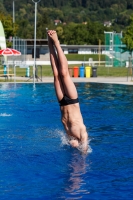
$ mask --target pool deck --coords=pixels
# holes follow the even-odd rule
[[[98,77],[82,78],[83,77],[76,78],[72,77],[72,79],[71,77],[72,81],[76,83],[77,82],[82,82],[97,83],[105,83],[120,84],[133,85],[133,79],[132,81],[131,77],[126,78],[128,77]],[[47,83],[48,82],[53,82],[53,77],[43,77],[43,82]]]
[[[76,83],[77,82],[84,82],[95,83],[99,83],[116,84],[133,85],[133,78],[131,77],[92,77],[88,78],[84,77],[80,77],[76,78],[77,77],[71,77],[72,81]],[[54,81],[53,77],[43,77],[41,82],[40,79],[35,79],[35,83],[52,83]],[[25,77],[17,77],[15,78],[16,82],[18,81],[22,83],[24,82],[25,83],[33,83],[33,78],[29,79],[31,78]],[[1,83],[5,83],[5,80],[4,82],[0,82]],[[14,80],[14,78],[11,79]],[[7,84],[7,81],[6,82]]]

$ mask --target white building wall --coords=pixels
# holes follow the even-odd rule
[[[91,52],[90,48],[79,48],[78,50],[78,54],[91,54]]]
[[[64,49],[64,54],[68,54],[68,49]]]

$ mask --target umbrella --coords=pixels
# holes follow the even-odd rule
[[[10,48],[8,48],[0,50],[0,55],[10,56],[15,55],[21,55],[21,52],[18,51],[14,49]]]
[[[9,48],[5,48],[7,49],[1,49],[0,51],[0,55],[7,56],[14,56],[21,55],[21,52],[15,49]],[[14,74],[15,76],[15,65],[14,67]],[[5,70],[6,72],[6,69]],[[8,72],[8,74],[9,74],[9,73]],[[14,78],[15,78],[16,77],[14,77]]]

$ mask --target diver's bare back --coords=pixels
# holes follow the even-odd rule
[[[83,119],[80,111],[79,104],[80,103],[78,103],[74,104],[65,106],[61,106],[62,120],[62,122],[68,135],[71,136],[72,136],[77,139],[81,142],[85,142],[87,139],[86,128],[83,122]]]

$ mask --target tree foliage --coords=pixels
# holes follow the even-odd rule
[[[58,17],[63,21],[72,20],[72,22],[77,22],[77,19],[79,20],[78,22],[81,23],[83,19],[87,22],[88,18],[92,21],[95,14],[96,20],[96,21],[100,21],[102,22],[105,20],[117,20],[117,17],[121,16],[125,16],[129,17],[130,10],[133,9],[133,1],[131,0],[79,0],[48,0],[41,0],[38,4],[38,8],[41,8],[46,10],[51,9],[51,12],[48,13],[48,16],[53,20]],[[15,8],[16,16],[19,20],[23,11],[23,13],[28,13],[28,18],[32,16],[34,8],[34,4],[32,0],[25,0],[21,1],[19,0],[15,0]],[[12,14],[12,1],[6,0],[0,0],[0,4],[3,5],[0,7],[4,12],[4,8],[8,13]],[[70,13],[74,14],[72,18],[69,18]],[[121,21],[117,21],[117,23],[120,22],[121,24]]]
[[[132,55],[133,49],[133,13],[130,18],[130,24],[126,29],[124,33],[124,36],[122,40],[125,45],[126,43],[126,49],[125,47],[124,51],[129,51],[130,55]]]
[[[101,24],[97,22],[93,22],[89,20],[88,20],[87,24],[83,24],[69,23],[68,25],[64,26],[57,26],[56,30],[59,36],[59,38],[60,42],[65,44],[72,45],[76,44],[81,45],[89,45],[93,44],[94,45],[98,45],[99,43],[99,38],[101,41],[103,45],[104,43],[104,31],[111,31],[111,28],[106,28]]]
[[[41,0],[37,5],[37,38],[46,39],[46,28],[52,29],[56,29],[59,35],[60,43],[69,44],[98,44],[99,38],[104,45],[104,31],[120,31],[124,30],[129,23],[129,18],[133,8],[133,4],[131,0],[70,0]],[[32,0],[25,0],[21,1],[19,0],[15,0],[15,24],[12,23],[13,1],[5,0],[0,0],[0,20],[2,21],[5,31],[7,40],[11,36],[17,36],[26,39],[34,38],[34,26],[35,8],[34,4]],[[108,28],[103,25],[104,21],[112,21],[112,27]],[[55,26],[54,21],[57,19],[61,20],[62,23]]]
[[[14,36],[17,31],[18,27],[18,25],[17,24],[13,24],[12,19],[13,18],[9,15],[5,15],[4,13],[0,13],[0,21],[2,22],[4,29],[6,38],[9,38],[10,36]]]

